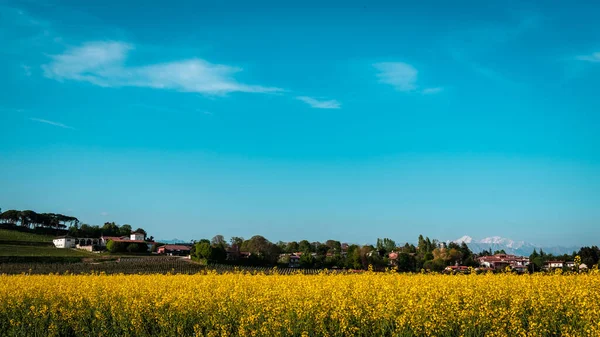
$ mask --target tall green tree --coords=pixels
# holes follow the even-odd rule
[[[213,249],[210,243],[211,242],[206,242],[209,240],[201,240],[201,241],[195,244],[194,255],[195,258],[199,260],[204,260],[209,261],[212,257],[212,253]]]
[[[241,247],[244,241],[244,238],[240,237],[233,236],[235,237],[231,237],[230,242],[231,246],[237,246],[239,250]]]
[[[392,251],[396,249],[396,244],[394,240],[387,238],[379,239],[378,237],[377,242],[377,246],[376,244],[377,249],[380,253],[380,255],[383,255]]]
[[[133,231],[131,226],[127,224],[125,224],[119,228],[118,234],[115,235],[117,236],[130,236],[131,232]]]
[[[313,248],[309,241],[305,240],[303,240],[299,242],[299,245],[298,250],[301,252],[313,252]]]
[[[223,235],[215,235],[211,240],[211,245],[214,247],[219,246],[226,247],[227,245],[227,243]]]

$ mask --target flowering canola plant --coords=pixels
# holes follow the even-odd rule
[[[600,273],[565,275],[515,275],[511,274],[457,275],[407,274],[366,272],[362,274],[272,275],[242,273],[181,275],[0,275],[0,336],[491,336],[600,336]]]

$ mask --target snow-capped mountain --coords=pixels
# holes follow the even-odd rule
[[[469,236],[464,236],[458,239],[453,241],[454,242],[458,244],[462,243],[463,242],[467,244],[471,243],[474,240]]]
[[[485,250],[490,250],[493,252],[499,250],[503,250],[509,254],[528,256],[532,253],[534,249],[538,250],[543,249],[544,252],[556,255],[570,254],[574,251],[578,251],[580,247],[543,246],[530,243],[523,241],[517,241],[510,239],[497,236],[488,237],[483,239],[476,240],[466,235],[458,239],[451,241],[460,245],[463,242],[467,244],[470,249],[475,253],[479,253]]]
[[[159,242],[165,244],[175,244],[190,243],[190,241],[186,241],[178,239],[173,239],[169,240],[155,240],[155,242]]]

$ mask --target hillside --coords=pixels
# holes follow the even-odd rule
[[[84,251],[72,249],[63,249],[55,248],[52,242],[53,236],[37,234],[14,230],[4,229],[0,229],[0,257],[7,262],[6,258],[15,257],[29,257],[34,259],[41,258],[62,258],[66,257],[69,258],[74,257],[81,258],[88,257],[92,254]]]
[[[92,254],[85,251],[73,249],[61,249],[50,246],[15,245],[0,244],[0,257],[90,257]]]
[[[52,236],[31,233],[5,229],[0,229],[0,244],[7,243],[21,243],[40,244],[44,244],[51,245],[53,238]]]

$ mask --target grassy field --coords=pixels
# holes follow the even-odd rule
[[[22,232],[14,230],[0,229],[0,242],[5,241],[29,242],[34,243],[47,243],[51,244],[54,237],[50,236],[37,234]]]
[[[94,273],[117,274],[181,274],[214,273],[223,274],[235,272],[243,272],[251,274],[273,274],[286,275],[298,273],[309,274],[318,274],[324,271],[317,269],[275,268],[267,267],[252,267],[221,265],[213,265],[207,266],[188,260],[176,257],[158,256],[116,256],[105,254],[95,254],[84,262],[60,262],[57,258],[50,262],[58,261],[54,263],[45,263],[37,257],[25,262],[12,262],[0,263],[0,274],[20,274],[25,273],[30,275],[41,274],[87,274]],[[332,273],[338,273],[344,271],[328,271]]]
[[[5,256],[30,257],[86,257],[93,256],[93,254],[83,251],[72,249],[61,249],[50,246],[36,246],[20,245],[0,244],[0,257]]]
[[[180,275],[0,275],[0,332],[4,336],[272,336],[369,336],[506,337],[520,336],[551,337],[600,336],[600,274],[595,270],[587,274],[519,275],[508,274],[460,275],[379,273],[299,275],[252,275],[243,273]]]

